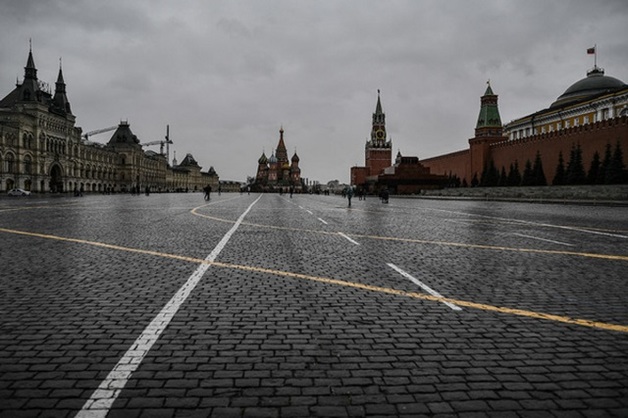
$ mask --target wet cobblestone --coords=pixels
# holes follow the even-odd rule
[[[381,417],[385,416],[538,417],[628,416],[628,284],[624,279],[628,258],[628,222],[623,209],[493,202],[412,200],[354,201],[351,210],[340,197],[263,195],[244,220],[209,269],[132,374],[109,410],[108,417]],[[16,200],[0,199],[0,298],[0,417],[74,417],[136,339],[258,195],[223,194],[206,205],[199,194]],[[436,301],[413,297],[407,292],[426,295],[424,290],[386,265],[393,263],[446,297],[478,304],[458,311]],[[624,327],[618,331],[569,323],[555,318],[568,317]],[[490,307],[510,308],[499,313]]]

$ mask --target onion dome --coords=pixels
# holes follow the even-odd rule
[[[277,159],[274,154],[274,152],[268,160],[269,163],[274,164],[272,163],[277,163],[278,160]]]
[[[265,154],[265,152],[264,151],[258,161],[259,164],[267,164],[268,160],[268,159]]]
[[[297,164],[300,160],[300,159],[297,154],[295,150],[295,152],[293,156],[292,156],[291,160],[293,163],[297,162]]]
[[[550,107],[553,108],[561,106],[589,98],[600,94],[613,92],[628,87],[625,83],[613,77],[606,76],[603,69],[596,66],[591,70],[587,72],[587,77],[580,80],[573,84],[560,96],[557,99]]]

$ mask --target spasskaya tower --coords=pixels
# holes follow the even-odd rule
[[[378,89],[378,98],[375,112],[372,117],[372,124],[371,137],[365,146],[365,165],[367,169],[367,176],[375,176],[381,174],[384,169],[391,166],[392,156],[392,143],[387,138],[385,119],[385,115],[382,110],[380,95],[380,91]]]

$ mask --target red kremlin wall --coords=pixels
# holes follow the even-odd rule
[[[547,182],[551,185],[558,163],[559,152],[562,152],[565,168],[569,162],[572,146],[579,144],[581,148],[584,168],[588,172],[594,153],[597,151],[603,161],[607,143],[613,152],[618,141],[623,152],[625,164],[628,156],[628,116],[621,116],[616,118],[568,128],[558,131],[536,135],[521,139],[499,142],[488,146],[488,154],[486,164],[491,158],[499,172],[503,166],[508,174],[510,164],[518,161],[519,170],[522,175],[527,160],[533,163],[536,157],[536,153],[540,151],[544,171]],[[469,185],[474,174],[471,168],[471,151],[474,147],[473,142],[469,149],[427,159],[420,161],[423,165],[430,168],[432,174],[456,174],[461,180],[465,179]],[[476,167],[478,180],[481,176],[481,171]]]

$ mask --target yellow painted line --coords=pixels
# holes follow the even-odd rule
[[[4,228],[0,228],[0,232],[2,232],[19,235],[55,240],[65,242],[84,244],[108,249],[142,254],[168,258],[195,263],[201,263],[205,260],[190,257],[164,253],[155,251],[132,248],[98,242],[80,239],[57,236],[53,235],[14,230]]]
[[[612,324],[581,319],[564,316],[490,305],[444,297],[440,297],[414,292],[409,292],[388,288],[322,277],[313,276],[302,274],[249,266],[237,265],[228,263],[214,262],[213,264],[219,267],[232,268],[240,270],[256,272],[295,278],[353,288],[369,291],[444,303],[445,302],[469,308],[481,310],[508,314],[563,323],[583,326],[601,329],[628,333],[628,326],[624,325]]]
[[[217,267],[262,273],[278,276],[287,277],[346,287],[386,294],[442,303],[447,302],[463,307],[485,311],[494,312],[556,322],[618,332],[628,333],[628,325],[623,325],[600,322],[532,311],[491,305],[456,299],[436,296],[414,292],[410,292],[377,286],[335,279],[257,267],[218,262],[209,262],[203,259],[155,251],[132,248],[80,239],[61,237],[59,236],[0,228],[0,232],[33,237],[94,246],[107,249],[154,256],[199,264],[209,264]]]
[[[351,237],[371,239],[376,240],[393,241],[420,244],[444,246],[463,248],[515,252],[542,254],[561,255],[573,256],[621,261],[628,261],[628,255],[618,255],[558,250],[550,250],[487,245],[428,240],[405,238],[381,236],[356,234],[348,233],[346,235]],[[241,224],[255,227],[298,232],[302,232],[326,235],[337,235],[337,232],[295,228],[260,224],[245,222]],[[234,221],[198,213],[195,208],[191,211],[194,215],[221,222],[233,223]]]

